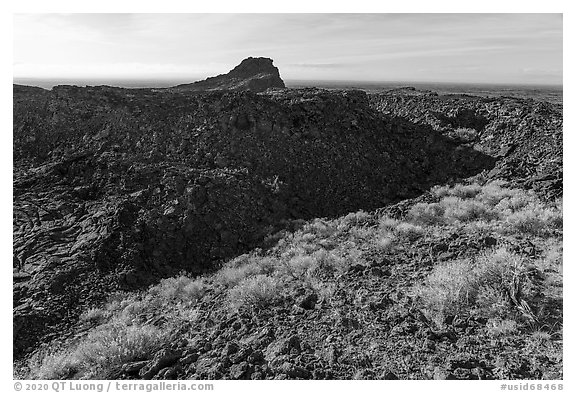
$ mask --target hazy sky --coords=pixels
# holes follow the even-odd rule
[[[19,14],[14,16],[14,78],[97,79],[200,79],[228,71],[249,55],[271,57],[285,80],[427,81],[562,84],[562,14]]]

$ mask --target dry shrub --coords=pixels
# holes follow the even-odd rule
[[[46,379],[79,378],[104,379],[109,371],[127,362],[150,358],[157,350],[170,344],[176,331],[186,324],[196,319],[198,315],[197,309],[191,304],[205,293],[203,280],[180,276],[163,280],[142,294],[117,293],[111,296],[107,304],[101,308],[93,308],[86,311],[79,319],[95,325],[86,336],[80,337],[71,347],[47,352],[38,352],[30,361],[28,379]],[[160,326],[154,326],[153,320],[162,315],[164,323]]]
[[[361,210],[359,211],[350,213],[343,217],[339,218],[339,228],[344,229],[350,228],[350,227],[363,225],[371,222],[373,218],[371,214]]]
[[[479,201],[471,199],[464,199],[454,196],[449,197],[445,197],[441,202],[444,208],[444,217],[447,222],[469,222],[477,220],[484,220],[489,221],[495,218],[496,213],[490,210],[489,206]]]
[[[378,222],[379,228],[381,231],[388,232],[392,232],[400,222],[400,221],[390,217],[386,216],[383,216],[379,218]]]
[[[465,143],[468,143],[473,141],[477,138],[478,134],[477,130],[470,128],[461,127],[454,129],[450,134],[451,137]]]
[[[221,269],[215,274],[214,281],[217,283],[229,287],[233,287],[248,277],[263,274],[270,274],[276,270],[278,266],[278,261],[273,258],[261,256],[254,254],[247,254],[236,258]]]
[[[349,231],[349,235],[353,242],[358,242],[363,243],[368,242],[373,239],[376,234],[377,236],[377,230],[372,227],[352,227]]]
[[[506,188],[506,182],[500,180],[496,180],[487,183],[482,186],[481,192],[477,195],[475,199],[480,201],[490,206],[495,206],[503,200],[517,197],[518,198],[524,198],[528,196],[527,192],[520,189]]]
[[[425,232],[421,226],[413,224],[406,222],[402,222],[396,226],[394,230],[394,234],[400,238],[406,239],[410,241],[413,241],[423,236]]]
[[[242,308],[253,308],[260,309],[272,303],[281,297],[282,289],[282,282],[277,278],[260,274],[246,279],[230,290],[228,300],[230,307],[234,310],[238,310]]]
[[[483,186],[476,184],[468,185],[458,184],[452,187],[448,186],[436,186],[432,188],[432,194],[440,198],[451,196],[462,198],[474,198],[481,190]]]
[[[392,238],[385,236],[378,236],[374,241],[375,246],[379,251],[383,251],[392,249],[394,245],[394,241]]]
[[[552,203],[542,203],[534,192],[518,189],[504,187],[506,183],[501,181],[494,181],[481,186],[477,184],[435,187],[431,193],[442,199],[435,203],[417,203],[409,211],[407,217],[413,223],[427,226],[458,225],[464,224],[463,229],[469,232],[485,232],[494,231],[508,234],[521,233],[543,237],[551,236],[562,230],[563,222],[562,199]],[[391,221],[385,226],[392,228],[397,222]]]
[[[73,378],[92,379],[105,379],[107,371],[128,362],[148,358],[161,348],[171,342],[173,330],[165,327],[161,328],[150,325],[127,325],[118,318],[94,329],[76,345],[67,350],[39,354],[29,362],[30,372],[26,379],[69,379]]]
[[[446,263],[436,266],[423,285],[417,286],[415,290],[427,314],[441,325],[445,317],[453,315],[480,315],[486,317],[508,317],[510,312],[514,310],[514,301],[521,301],[525,290],[529,288],[525,261],[518,255],[511,253],[504,249],[497,249],[482,255],[474,260],[462,260]]]
[[[439,224],[444,223],[445,206],[439,203],[418,203],[412,206],[408,214],[408,218],[412,221],[419,224],[426,225],[435,225]]]
[[[477,184],[466,185],[460,184],[456,184],[450,191],[450,195],[460,198],[464,199],[473,198],[477,195],[482,191],[482,186]]]
[[[151,296],[156,297],[164,301],[181,301],[194,300],[200,298],[204,292],[204,283],[199,279],[191,278],[183,275],[181,276],[168,278],[163,280],[157,285],[151,288],[149,292]]]
[[[425,284],[415,288],[415,291],[421,302],[426,314],[436,320],[437,324],[442,324],[445,316],[452,315],[457,315],[470,308],[477,296],[477,284],[471,274],[473,267],[470,261],[463,260],[451,262],[436,266],[433,271],[428,277]]]
[[[558,231],[562,229],[563,218],[562,217],[562,211],[557,209],[543,206],[539,204],[529,204],[522,209],[511,214],[506,217],[506,222],[509,226],[509,230],[535,235],[547,235],[554,231]]]

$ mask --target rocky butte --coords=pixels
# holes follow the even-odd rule
[[[246,91],[260,92],[272,88],[285,88],[285,85],[280,76],[278,68],[273,65],[272,59],[261,57],[254,58],[250,57],[245,59],[229,73],[208,78],[205,80],[189,84],[184,84],[174,87],[173,90],[178,91],[211,91],[215,90]]]
[[[357,90],[287,89],[269,58],[248,58],[227,74],[167,89],[125,89],[106,86],[89,87],[59,86],[49,90],[14,85],[14,168],[13,197],[14,356],[21,366],[40,353],[40,344],[58,342],[73,349],[72,342],[101,336],[111,322],[121,327],[113,313],[118,304],[105,306],[110,294],[120,292],[132,297],[121,304],[142,304],[142,299],[162,299],[170,283],[189,283],[190,278],[165,279],[186,272],[205,281],[174,290],[162,308],[179,301],[193,302],[197,318],[177,326],[181,336],[140,349],[137,356],[119,359],[110,370],[94,365],[98,377],[141,378],[350,378],[361,368],[364,378],[430,378],[434,375],[490,378],[535,377],[562,367],[557,360],[536,360],[530,366],[518,359],[515,342],[493,351],[511,356],[505,361],[493,355],[472,356],[478,349],[472,341],[458,341],[463,331],[474,332],[477,342],[494,322],[486,318],[448,319],[450,325],[432,329],[411,293],[440,261],[468,258],[499,244],[530,258],[544,258],[546,239],[561,230],[557,209],[547,210],[535,200],[556,202],[562,195],[562,106],[533,100],[431,94],[411,89],[372,94]],[[266,289],[279,279],[275,269],[289,269],[294,251],[311,252],[296,259],[302,269],[321,260],[324,267],[313,274],[288,275],[313,280],[305,284],[278,283],[274,302],[227,310],[229,302],[263,297],[244,297],[246,288]],[[143,309],[133,322],[148,332],[169,332],[166,321],[191,306],[187,303],[162,316],[157,309]],[[561,311],[561,300],[542,289],[533,299],[547,299],[538,319],[552,321]],[[458,182],[486,184],[496,179],[529,194],[521,197],[496,185],[485,187],[498,195],[482,195],[480,186],[458,186]],[[75,365],[65,371],[23,373],[45,379],[83,376]],[[517,289],[505,289],[508,304],[522,304]],[[531,272],[527,293],[547,281]],[[408,358],[422,346],[442,348]],[[410,219],[418,210],[419,220],[392,225],[396,219]],[[446,184],[457,188],[431,192],[431,187]],[[402,352],[406,366],[393,359]],[[518,225],[518,232],[505,232],[510,225]],[[518,217],[528,205],[533,213]],[[426,233],[423,225],[440,225]],[[464,229],[474,222],[472,235]],[[245,284],[237,284],[252,270]],[[561,326],[557,319],[546,326]],[[501,225],[490,226],[498,216]],[[439,371],[425,369],[434,363]],[[468,203],[469,210],[454,203]]]

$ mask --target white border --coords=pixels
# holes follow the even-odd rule
[[[572,69],[574,71],[573,49],[575,45],[573,41],[575,20],[568,1],[551,0],[543,1],[518,1],[488,0],[471,2],[438,0],[402,1],[379,3],[367,0],[343,1],[325,3],[302,0],[292,0],[279,5],[269,0],[258,0],[230,1],[214,0],[209,2],[132,0],[105,0],[86,2],[67,0],[28,0],[3,3],[0,23],[2,48],[4,54],[2,62],[2,130],[0,134],[2,150],[1,180],[5,188],[1,195],[0,221],[2,238],[2,253],[5,272],[2,276],[2,313],[7,321],[1,325],[5,350],[2,357],[1,380],[7,391],[13,391],[12,372],[12,331],[10,323],[12,289],[10,256],[9,251],[12,247],[12,169],[12,41],[12,13],[107,12],[142,12],[146,13],[193,12],[261,13],[266,12],[307,12],[311,13],[336,12],[407,12],[430,13],[446,12],[549,13],[564,13],[564,108],[568,108],[564,120],[564,164],[566,176],[564,184],[565,222],[565,305],[569,305],[574,298],[574,290],[570,284],[574,276],[572,239],[574,218],[574,210],[570,203],[575,198],[573,177],[574,161],[573,155],[575,125],[573,111],[574,106]],[[429,390],[447,392],[484,392],[499,391],[500,381],[398,381],[276,382],[272,384],[264,381],[219,383],[220,387],[217,391],[249,390],[255,392],[273,389],[283,392],[295,389],[310,390],[338,390],[359,389],[376,392],[408,390],[415,391]],[[564,391],[574,391],[574,355],[574,313],[565,306],[564,349],[565,358]]]

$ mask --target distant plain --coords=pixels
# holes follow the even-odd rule
[[[315,87],[329,89],[360,89],[372,93],[377,93],[392,89],[404,87],[414,87],[420,90],[430,90],[442,94],[467,94],[486,97],[503,97],[528,98],[562,104],[563,100],[563,87],[559,85],[524,85],[490,84],[427,82],[402,82],[336,81],[292,80],[286,80],[286,86],[290,88],[296,88]],[[92,80],[84,79],[39,79],[15,78],[13,83],[50,89],[54,86],[59,85],[93,86],[104,85],[128,88],[165,88],[184,83],[190,83],[190,79],[159,80],[141,79],[122,80],[118,79],[96,79]]]

